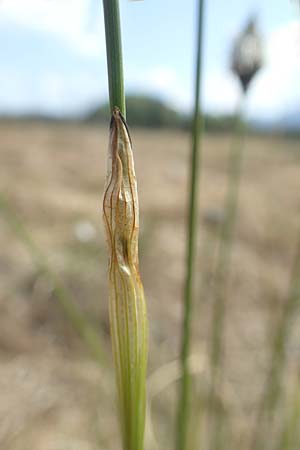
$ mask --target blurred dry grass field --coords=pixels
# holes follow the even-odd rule
[[[110,357],[100,367],[92,359],[63,314],[53,294],[51,283],[35,266],[27,251],[0,214],[0,450],[87,450],[120,448],[114,401],[114,385]],[[107,130],[85,125],[8,122],[0,124],[0,189],[29,230],[51,265],[72,293],[73,299],[102,335],[104,351],[110,355],[108,324],[106,272],[107,258],[101,214],[101,203],[106,165]],[[250,426],[262,387],[270,336],[288,289],[289,275],[300,223],[300,141],[281,137],[251,137],[246,142],[236,235],[233,251],[225,340],[226,350],[224,403],[234,425],[235,440],[241,445],[251,431]],[[150,326],[150,355],[149,374],[177,358],[181,318],[181,301],[185,247],[185,216],[189,136],[182,132],[132,130],[140,199],[141,221],[140,251],[142,272],[148,303]],[[194,332],[193,349],[198,390],[205,391],[207,380],[207,361],[211,307],[211,276],[217,250],[216,223],[221,220],[227,180],[227,159],[232,137],[228,135],[207,135],[204,141],[203,170],[201,182],[201,208],[197,290],[198,301],[194,311]],[[160,448],[173,448],[172,430],[175,404],[174,373],[165,369],[159,380],[164,390],[152,379],[150,393],[160,393],[153,399],[151,449],[155,448],[154,434]],[[288,356],[285,377],[287,393],[300,369],[300,319],[295,315],[290,339],[287,346]]]

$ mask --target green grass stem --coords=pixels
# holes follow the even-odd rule
[[[187,437],[190,409],[190,377],[188,365],[188,357],[190,352],[193,287],[197,241],[198,209],[198,190],[200,171],[200,144],[202,128],[202,123],[200,103],[202,67],[203,22],[204,10],[204,0],[199,0],[198,11],[198,16],[196,69],[195,86],[194,109],[192,129],[192,142],[190,166],[190,175],[188,221],[187,239],[186,260],[186,274],[184,292],[184,312],[182,336],[181,347],[181,355],[182,377],[180,385],[177,419],[176,442],[176,448],[179,450],[185,450],[187,446]]]
[[[105,27],[106,42],[107,62],[109,89],[109,93],[111,113],[115,107],[119,108],[123,116],[126,118],[126,110],[124,89],[123,70],[122,45],[121,36],[121,28],[119,6],[119,0],[103,0]]]
[[[126,120],[126,114],[123,73],[121,31],[119,7],[119,0],[103,0],[105,26],[110,105],[112,114],[110,126],[110,134],[107,182],[103,199],[103,217],[107,234],[107,239],[109,254],[109,310],[112,347],[115,367],[118,397],[118,406],[121,429],[123,450],[143,450],[144,446],[145,415],[146,409],[146,380],[148,348],[148,324],[144,291],[138,268],[138,246],[139,218],[138,199],[131,141]]]

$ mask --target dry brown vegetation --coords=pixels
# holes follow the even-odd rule
[[[0,393],[0,449],[8,450],[86,450],[119,448],[108,326],[106,271],[106,251],[101,216],[101,202],[106,164],[107,130],[82,125],[19,123],[0,124],[0,189],[43,251],[52,267],[71,291],[73,299],[99,331],[107,357],[101,367],[92,359],[59,307],[47,277],[38,270],[27,250],[0,213]],[[225,388],[221,398],[233,424],[236,441],[242,443],[251,430],[250,426],[262,387],[270,336],[287,292],[290,269],[300,225],[300,160],[299,141],[277,137],[251,137],[246,144],[236,235],[233,253],[226,327],[226,341]],[[180,132],[132,130],[140,199],[141,219],[140,253],[142,274],[148,301],[150,328],[150,376],[159,368],[177,358],[181,317],[181,300],[184,263],[186,190],[189,135]],[[222,211],[227,179],[226,165],[231,136],[209,136],[204,141],[203,174],[201,181],[201,220],[197,290],[198,302],[194,310],[193,368],[198,387],[205,393],[207,378],[207,361],[211,304],[211,274],[217,249],[215,223],[222,219]],[[158,378],[152,376],[149,387],[149,395],[159,394],[152,398],[152,428],[148,436],[151,448],[155,448],[155,438],[161,448],[172,448],[171,429],[174,417],[176,369],[171,365],[165,367]],[[287,393],[299,371],[300,353],[299,317],[295,316],[291,328],[285,377]]]

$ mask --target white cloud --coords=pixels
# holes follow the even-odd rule
[[[149,70],[145,70],[138,73],[138,77],[135,73],[129,73],[127,87],[127,91],[148,93],[150,95],[158,96],[172,105],[176,108],[187,110],[189,109],[191,104],[192,92],[184,82],[179,78],[175,69],[165,66],[156,66]]]
[[[267,39],[265,43],[265,51],[264,66],[254,79],[250,87],[247,103],[247,115],[253,118],[258,118],[279,119],[289,108],[295,109],[300,103],[300,21],[293,20],[274,30]],[[211,111],[215,113],[233,113],[238,104],[240,95],[240,91],[238,83],[234,76],[228,71],[214,70],[205,73],[203,84],[203,98],[205,110]]]
[[[147,71],[141,72],[136,76],[133,74],[129,74],[130,81],[127,83],[128,91],[139,91],[158,96],[168,102],[176,108],[186,111],[190,111],[193,106],[194,87],[192,83],[187,84],[185,80],[180,79],[175,69],[165,66],[157,66]],[[203,80],[202,93],[203,104],[206,111],[212,112],[220,114],[233,112],[238,102],[239,94],[239,89],[238,82],[230,72],[222,72],[214,71],[212,72],[206,72]]]
[[[283,69],[285,65],[290,65],[300,67],[300,20],[294,20],[277,29],[272,33],[267,43],[266,52],[266,62],[268,65]]]
[[[165,88],[169,86],[174,87],[178,82],[175,71],[168,67],[155,67],[149,71],[145,74],[144,79],[145,83],[150,85],[160,90],[164,90]]]
[[[218,72],[206,72],[203,82],[203,102],[205,111],[211,112],[219,114],[226,113],[233,113],[238,105],[240,94],[238,80],[228,71]]]
[[[104,51],[105,42],[101,2],[93,0],[0,0],[0,83],[2,87],[0,94],[1,110],[36,109],[53,112],[80,110],[92,102],[104,97],[107,91]],[[274,30],[266,40],[265,65],[254,81],[249,92],[248,107],[249,115],[253,117],[278,117],[291,105],[300,103],[300,21],[293,20]],[[193,86],[192,66],[181,71],[180,60],[171,60],[159,65],[141,69],[142,64],[132,64],[126,68],[126,87],[128,92],[144,92],[156,95],[169,102],[175,107],[190,110],[193,104]],[[236,107],[240,93],[238,82],[230,72],[223,67],[224,61],[214,61],[214,67],[204,65],[202,95],[205,111],[218,113],[233,112]],[[49,48],[52,55],[45,55]]]
[[[265,63],[263,68],[254,79],[249,92],[247,106],[248,114],[252,117],[278,117],[292,104],[300,101],[300,21],[292,21],[274,30],[265,43]],[[143,73],[139,73],[139,78],[131,77],[129,86],[156,94],[169,101],[175,106],[187,110],[192,107],[193,97],[193,87],[180,80],[175,70],[165,66],[160,66]],[[238,81],[231,72],[216,67],[213,71],[208,68],[204,73],[202,89],[202,94],[204,110],[218,114],[227,113],[233,113],[238,105],[241,92]]]
[[[103,27],[94,25],[102,24],[102,9],[99,7],[97,18],[97,22],[92,23],[92,4],[90,0],[3,0],[0,4],[0,15],[2,23],[9,22],[34,30],[48,33],[56,36],[70,45],[79,52],[80,51],[86,55],[91,57],[98,56],[104,52],[104,40]]]
[[[2,87],[0,94],[0,111],[8,114],[40,111],[45,114],[74,114],[82,112],[101,98],[107,90],[105,72],[106,64],[103,53],[104,41],[99,30],[101,17],[97,16],[97,22],[91,24],[90,19],[89,1],[81,0],[1,0],[0,5],[0,50],[1,56],[0,65],[0,83]]]
[[[267,116],[270,118],[279,118],[289,108],[300,104],[300,21],[292,21],[275,30],[270,36],[266,43],[265,66],[258,75],[251,89],[249,101],[249,115],[259,117]]]
[[[94,107],[96,102],[100,102],[103,93],[98,79],[92,74],[85,72],[76,73],[72,78],[63,77],[59,72],[52,71],[46,71],[38,81],[28,76],[21,79],[13,72],[0,73],[0,85],[5,87],[1,92],[0,96],[1,102],[1,111],[9,114],[32,113],[42,113],[46,115],[51,114],[55,116],[72,115],[84,114],[90,107]]]

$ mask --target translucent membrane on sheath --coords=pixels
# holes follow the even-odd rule
[[[113,353],[115,366],[118,392],[120,417],[124,450],[142,450],[143,446],[145,422],[145,386],[148,346],[148,328],[144,292],[139,272],[138,251],[139,213],[137,190],[131,140],[126,122],[118,108],[115,108],[111,119],[108,158],[108,171],[103,203],[103,213],[110,256],[109,261],[109,306]]]

